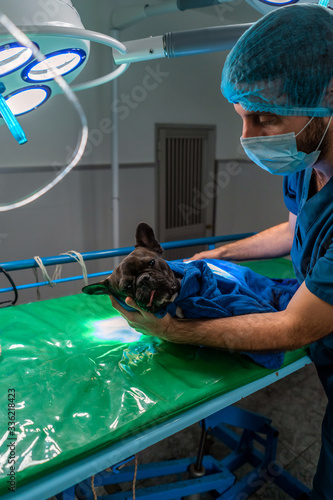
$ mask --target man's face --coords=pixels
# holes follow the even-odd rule
[[[251,112],[246,110],[239,104],[234,104],[235,111],[241,116],[243,123],[243,127],[242,134],[243,138],[265,136],[279,135],[293,132],[296,134],[302,130],[311,118],[303,116],[283,116],[265,112]],[[329,120],[328,118],[314,118],[311,122],[296,138],[297,146],[298,150],[309,154],[313,152],[317,149],[324,134]],[[318,162],[328,157],[332,152],[333,145],[332,128],[331,126],[319,148],[321,152]]]

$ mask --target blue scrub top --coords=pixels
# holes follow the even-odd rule
[[[302,171],[285,177],[283,186],[285,203],[288,209],[297,216],[294,240],[291,253],[292,260],[296,276],[300,284],[304,281],[309,291],[321,299],[328,303],[333,305],[333,176],[329,181],[320,191],[311,196],[310,191],[312,168],[308,168]],[[310,345],[310,353],[329,399],[333,402],[333,332]]]
[[[305,280],[307,288],[316,296],[333,305],[333,176],[329,181],[320,191],[309,197],[309,191],[312,172],[312,167],[284,178],[284,197],[286,206],[293,214],[297,215],[294,240],[291,253],[292,260],[297,278],[300,284]]]

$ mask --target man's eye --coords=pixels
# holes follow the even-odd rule
[[[276,117],[272,116],[266,117],[268,116],[259,116],[258,120],[259,120],[260,125],[269,125],[274,123],[276,119]]]
[[[155,261],[153,258],[148,264],[149,267],[153,267],[155,265]]]

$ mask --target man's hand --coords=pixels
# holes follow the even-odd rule
[[[131,312],[126,310],[110,295],[110,299],[113,307],[125,318],[129,325],[137,331],[145,335],[151,335],[176,343],[184,343],[184,339],[182,342],[182,337],[178,338],[177,333],[177,328],[176,328],[178,320],[173,319],[169,314],[162,318],[158,318],[154,315],[142,309],[136,304],[134,300],[129,297],[127,297],[125,301],[127,305],[135,309],[138,312]]]
[[[248,351],[283,351],[294,350],[321,339],[332,332],[333,318],[333,306],[312,294],[303,283],[292,298],[286,309],[278,312],[264,313],[257,313],[214,319],[175,319],[168,315],[161,319],[157,318],[152,314],[140,309],[132,299],[126,297],[126,303],[137,310],[133,312],[128,312],[123,308],[111,297],[112,304],[128,322],[131,327],[146,335],[152,335],[171,342],[193,345],[203,345],[222,349]]]
[[[210,259],[220,259],[221,249],[222,248],[215,248],[215,249],[198,253],[194,255],[190,258],[184,260],[191,260]]]

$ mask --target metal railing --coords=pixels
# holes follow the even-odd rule
[[[240,234],[202,238],[160,243],[164,250],[179,248],[184,248],[199,245],[208,245],[209,250],[215,248],[216,243],[235,241],[254,235],[256,233],[244,233]],[[110,258],[127,255],[134,250],[134,247],[123,247],[123,248],[104,250],[101,251],[87,252],[81,254],[84,261]],[[13,261],[0,263],[0,266],[7,272],[34,268],[38,268],[37,262],[33,259]],[[74,257],[67,255],[60,255],[56,256],[46,257],[40,259],[45,267],[55,265],[59,265],[77,262]],[[48,281],[44,282],[39,282],[16,286],[17,291],[21,290],[49,285]],[[51,282],[58,284],[71,281],[82,280],[84,276],[72,276],[67,278],[57,279]],[[94,278],[111,274],[112,270],[108,270],[103,272],[88,274],[88,278]],[[9,287],[0,289],[0,293],[13,291],[13,287]]]

